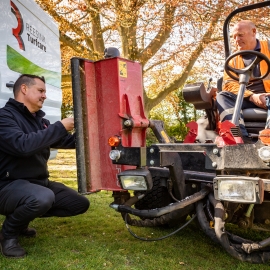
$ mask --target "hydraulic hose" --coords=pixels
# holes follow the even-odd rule
[[[196,203],[196,212],[198,221],[203,231],[210,239],[216,243],[220,243],[219,242],[216,236],[214,229],[209,226],[209,221],[208,221],[205,213],[204,210],[203,202],[201,201],[200,201]]]
[[[214,199],[213,194],[209,194],[209,198],[210,202],[214,205],[215,211],[215,218],[214,216],[215,224],[215,230],[216,236],[219,242],[222,246],[230,255],[239,260],[248,262],[253,263],[266,263],[270,258],[270,251],[262,250],[262,248],[269,244],[269,239],[267,239],[258,243],[235,236],[232,235],[226,232],[225,227],[225,223],[224,219],[225,211],[222,203]],[[236,240],[234,244],[232,240]]]
[[[128,214],[125,214],[125,220],[126,226],[131,235],[132,235],[136,238],[140,240],[147,241],[157,241],[162,240],[171,236],[175,234],[186,227],[189,224],[196,218],[196,213],[193,217],[180,227],[174,231],[173,232],[161,237],[157,238],[149,238],[141,237],[136,234],[130,229],[128,225],[130,225],[127,220]]]
[[[127,205],[122,205],[112,204],[109,206],[120,212],[125,213],[130,213],[130,214],[144,218],[154,218],[159,217],[185,207],[203,199],[210,191],[211,190],[207,187],[204,188],[198,192],[178,202],[174,203],[171,204],[165,207],[155,209],[147,210],[140,210],[132,208],[131,207]]]

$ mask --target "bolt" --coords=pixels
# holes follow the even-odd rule
[[[265,224],[269,225],[270,224],[270,220],[268,219],[266,219],[265,222]]]
[[[128,127],[131,126],[132,126],[132,121],[130,120],[125,120],[124,122],[124,126]]]
[[[217,163],[215,162],[213,162],[212,165],[213,168],[216,168],[217,167]]]
[[[196,184],[192,184],[192,188],[196,188]]]
[[[154,153],[154,149],[152,147],[150,150],[150,153]]]
[[[150,160],[150,165],[154,165],[154,160]]]
[[[241,219],[238,223],[238,226],[241,228],[247,228],[247,224],[248,225],[246,221],[242,220]]]
[[[217,150],[219,149],[215,148],[213,150],[213,154],[217,155],[219,151]]]

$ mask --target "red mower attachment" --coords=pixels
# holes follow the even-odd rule
[[[130,61],[119,57],[115,57],[95,62],[79,58],[74,58],[71,60],[72,70],[72,79],[75,127],[78,134],[77,139],[77,156],[78,178],[79,192],[83,193],[104,190],[118,191],[122,190],[117,179],[117,174],[126,169],[135,168],[130,166],[116,164],[112,164],[112,160],[108,157],[112,147],[121,144],[125,147],[144,147],[146,139],[146,129],[149,125],[149,121],[144,115],[143,94],[142,69],[139,63]]]

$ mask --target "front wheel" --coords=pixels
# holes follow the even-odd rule
[[[170,194],[167,187],[167,183],[169,179],[162,176],[153,176],[153,187],[150,191],[144,192],[145,196],[135,204],[135,208],[141,210],[148,210],[157,208],[161,208],[167,206],[175,201]],[[153,219],[149,219],[147,224],[151,224],[151,226],[167,226],[172,227],[176,226],[185,221],[187,216],[189,212],[193,211],[193,206],[188,206],[188,207],[174,211],[168,214],[161,217]],[[134,192],[135,195],[138,195],[139,192]],[[158,219],[161,221],[159,223]],[[142,192],[139,193],[142,194]]]

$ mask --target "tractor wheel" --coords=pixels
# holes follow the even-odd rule
[[[145,193],[145,197],[140,200],[135,204],[135,208],[141,210],[146,210],[151,209],[164,207],[173,202],[173,201],[166,187],[161,185],[160,184],[162,179],[158,176],[154,176],[156,177],[153,177],[153,187],[150,191],[146,192]],[[135,196],[138,192],[134,192]]]
[[[135,204],[135,208],[141,210],[147,210],[151,209],[160,208],[167,206],[171,203],[175,202],[171,197],[168,191],[167,187],[161,185],[162,181],[165,181],[159,176],[154,176],[153,179],[153,187],[150,191],[146,192],[145,193],[145,197],[144,197]],[[166,216],[166,221],[165,225],[163,222],[162,226],[165,226],[174,227],[184,222],[185,221],[188,214],[186,213],[187,211],[183,209],[182,209],[174,211]],[[138,192],[135,192],[135,196],[136,194]],[[159,226],[161,225],[156,225]]]

